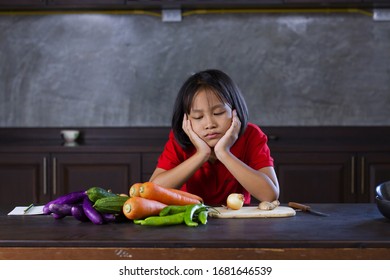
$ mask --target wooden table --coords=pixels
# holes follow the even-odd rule
[[[7,216],[3,210],[0,217],[0,259],[89,259],[93,260],[106,259],[220,259],[304,259],[390,259],[390,220],[383,217],[377,209],[375,204],[309,204],[316,210],[329,213],[330,217],[322,217],[300,212],[294,217],[249,219],[225,219],[209,218],[208,224],[192,228],[184,225],[165,227],[150,227],[135,225],[131,222],[108,224],[98,226],[91,223],[81,223],[70,216],[60,220],[56,220],[49,216]]]

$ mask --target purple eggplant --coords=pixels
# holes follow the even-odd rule
[[[93,203],[90,201],[88,197],[85,197],[83,201],[83,202],[82,206],[85,214],[89,219],[92,223],[97,224],[99,225],[104,223],[104,220],[102,215],[93,207]]]
[[[90,221],[88,217],[85,214],[82,205],[73,205],[71,209],[71,213],[74,218],[82,222],[85,222]]]
[[[64,215],[53,213],[50,214],[56,219],[61,219],[65,217],[65,215]]]
[[[100,214],[102,215],[104,222],[111,223],[109,222],[114,222],[116,221],[116,217],[115,214],[109,213],[104,213]]]
[[[43,213],[45,214],[49,214],[51,213],[50,206],[52,204],[72,204],[80,202],[87,196],[85,191],[76,191],[61,196],[47,203],[43,208]]]
[[[87,197],[86,192],[84,191],[75,191],[77,192],[72,192],[59,197],[56,199],[56,203],[59,204],[74,204],[83,201],[84,198]]]
[[[49,209],[52,213],[65,216],[69,216],[73,213],[71,213],[71,209],[73,205],[71,204],[60,204],[54,203],[49,206]]]
[[[43,214],[47,215],[51,214],[51,212],[49,208],[52,203],[53,202],[50,202],[45,205],[44,206],[42,212],[43,210]]]

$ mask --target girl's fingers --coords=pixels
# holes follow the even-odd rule
[[[186,114],[184,114],[182,126],[182,128],[187,135],[188,135],[188,118]]]
[[[236,132],[239,132],[241,125],[241,123],[237,115],[236,110],[233,110],[232,124],[231,125],[227,132],[228,133],[232,135]]]
[[[233,113],[233,126],[238,129],[239,132],[241,125],[240,119],[238,117],[236,110],[234,110]]]
[[[192,126],[191,121],[189,120],[187,115],[185,115],[183,119],[183,129],[189,138],[191,142],[195,147],[198,150],[205,150],[210,149],[207,144],[207,143],[202,140],[196,133],[193,129]]]
[[[239,121],[238,114],[237,116],[237,111],[235,110],[233,110],[233,120],[238,121]]]
[[[237,115],[236,110],[233,110],[232,122],[231,125],[224,135],[218,142],[215,148],[224,150],[225,149],[230,149],[230,147],[234,144],[238,137],[239,132],[241,125],[241,123]]]
[[[193,142],[193,138],[195,133],[192,129],[191,121],[189,120],[187,115],[185,115],[183,119],[183,129],[189,138],[190,138],[191,142]]]

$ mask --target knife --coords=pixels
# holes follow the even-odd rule
[[[295,209],[299,209],[305,212],[320,216],[329,216],[329,214],[324,213],[317,211],[311,209],[311,207],[306,205],[294,202],[290,202],[289,201],[288,206]]]

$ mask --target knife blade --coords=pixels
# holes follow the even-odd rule
[[[294,202],[290,202],[289,201],[288,206],[295,209],[303,210],[301,211],[305,212],[319,216],[324,216],[326,217],[330,215],[322,212],[316,211],[311,209],[311,207],[306,205]]]

